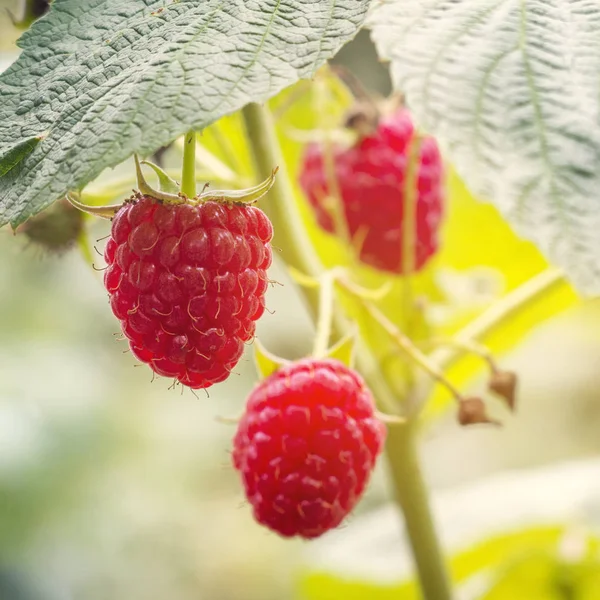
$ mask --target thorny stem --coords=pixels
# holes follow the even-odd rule
[[[413,423],[390,428],[386,450],[396,499],[403,512],[423,595],[426,600],[451,600],[450,586],[439,543],[437,538],[429,504],[426,486],[419,467]],[[268,109],[258,104],[249,104],[242,110],[249,141],[259,178],[267,177],[275,165],[280,165],[280,171],[272,192],[260,203],[273,222],[275,233],[275,245],[281,248],[283,258],[289,265],[311,277],[317,278],[323,273],[323,268],[310,243],[297,210],[292,186],[287,173],[272,119]],[[382,375],[377,362],[371,353],[360,345],[357,349],[357,364],[379,403],[388,406],[395,404],[393,395]],[[318,297],[314,288],[303,288],[314,317],[318,305]],[[334,311],[334,328],[338,330],[348,327],[338,311]]]
[[[196,195],[196,179],[195,175],[196,163],[195,157],[196,153],[196,137],[194,131],[189,131],[185,136],[183,154],[183,162],[181,184],[181,192],[189,198],[194,198]]]

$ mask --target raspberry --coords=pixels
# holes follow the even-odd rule
[[[405,181],[410,145],[415,130],[407,110],[400,110],[390,117],[381,119],[376,129],[369,135],[364,136],[353,146],[348,148],[334,147],[333,152],[334,165],[349,234],[360,247],[360,260],[378,269],[397,273],[402,272],[402,237]],[[421,143],[417,176],[415,270],[422,269],[430,257],[434,255],[438,247],[438,232],[442,216],[443,192],[443,166],[437,143],[432,137],[424,137]],[[311,144],[306,150],[300,176],[300,183],[308,197],[320,226],[328,232],[334,232],[334,222],[326,204],[330,192],[326,172],[323,147]]]
[[[190,388],[204,388],[226,379],[242,355],[244,342],[253,339],[256,320],[263,314],[265,307],[264,295],[268,284],[266,271],[272,260],[270,241],[273,233],[271,223],[265,214],[255,207],[238,204],[225,204],[212,201],[196,204],[162,204],[148,196],[141,196],[119,209],[112,222],[111,235],[105,250],[105,259],[108,265],[104,278],[113,313],[120,321],[134,356],[151,367],[157,374],[174,378]]]
[[[241,473],[246,496],[253,507],[255,517],[258,522],[286,537],[298,535],[304,538],[314,538],[339,525],[360,499],[385,441],[385,427],[375,416],[373,397],[360,376],[340,362],[330,359],[304,359],[284,367],[258,384],[247,400],[246,411],[240,422],[234,439],[233,464]]]

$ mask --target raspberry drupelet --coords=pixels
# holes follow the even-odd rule
[[[181,384],[194,388],[205,388],[226,379],[242,355],[244,343],[253,339],[256,320],[263,314],[265,307],[264,295],[268,285],[267,270],[273,260],[270,242],[273,232],[271,222],[261,210],[249,205],[211,201],[199,203],[164,204],[151,197],[140,195],[117,211],[112,222],[111,235],[105,250],[106,270],[104,280],[113,313],[120,320],[123,332],[135,357],[148,365],[159,375],[176,378]]]
[[[360,375],[337,360],[329,359],[305,359],[285,366],[258,384],[248,398],[245,413],[238,426],[233,445],[233,464],[241,474],[246,496],[252,507],[257,521],[285,537],[297,536],[314,538],[339,525],[352,510],[361,497],[383,447],[386,432],[384,424],[375,416],[373,398]]]

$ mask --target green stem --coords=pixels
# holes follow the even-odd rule
[[[294,192],[277,136],[271,113],[266,107],[252,103],[243,108],[242,113],[258,180],[265,179],[271,174],[274,166],[279,166],[279,170],[270,193],[261,200],[261,206],[269,216],[274,226],[273,245],[281,250],[281,256],[287,265],[314,279],[318,279],[325,270],[318,257],[303,226],[301,217],[296,204]],[[394,412],[397,408],[397,402],[382,374],[377,361],[358,339],[356,352],[357,366],[367,381],[374,395],[385,409]],[[319,301],[319,291],[315,288],[301,288],[312,318],[317,320]],[[334,311],[332,331],[336,337],[342,337],[348,330],[349,324],[340,311]]]
[[[313,356],[322,358],[326,356],[329,345],[329,341],[331,334],[334,308],[335,294],[334,286],[335,284],[335,273],[330,271],[323,274],[320,279],[318,317],[313,352]]]
[[[459,391],[445,376],[442,370],[425,354],[416,346],[413,343],[410,338],[403,333],[373,302],[362,299],[361,301],[364,307],[371,317],[387,332],[399,349],[401,349],[407,356],[412,365],[417,365],[423,370],[430,375],[430,377],[445,387],[458,402],[462,401],[462,397]]]
[[[407,301],[412,302],[411,276],[415,271],[417,239],[417,221],[416,217],[417,197],[417,181],[419,161],[421,146],[421,139],[419,135],[415,134],[410,142],[403,194],[404,198],[403,209],[402,234],[402,264],[400,265],[404,280],[409,289]]]
[[[419,577],[422,595],[425,600],[452,600],[451,587],[436,531],[428,496],[428,490],[421,472],[417,450],[416,429],[416,421],[407,424],[389,427],[386,450],[390,476],[393,482],[395,496],[404,516],[406,530],[411,546],[413,558]]]
[[[415,321],[415,310],[416,306],[413,285],[413,276],[416,270],[417,224],[416,212],[417,208],[419,158],[420,158],[422,140],[419,134],[415,132],[409,145],[405,179],[403,190],[403,212],[401,236],[401,262],[399,266],[402,274],[401,301],[400,313],[402,330],[407,337],[412,337]],[[404,376],[408,390],[413,390],[416,384],[414,370],[410,363],[406,362],[404,368]]]
[[[251,103],[246,106],[242,112],[255,166],[256,173],[259,180],[265,179],[271,174],[274,167],[279,165],[279,170],[271,192],[261,203],[262,207],[268,210],[269,216],[274,225],[273,245],[285,251],[285,262],[299,271],[314,278],[318,278],[322,272],[323,268],[305,232],[295,204],[294,192],[278,140],[270,112],[262,105]],[[313,300],[312,305],[316,306],[318,291],[309,289]]]
[[[195,177],[196,162],[195,158],[196,152],[196,137],[194,131],[189,131],[185,136],[183,154],[183,162],[181,184],[181,193],[190,198],[194,198],[196,195],[196,175]]]
[[[427,491],[420,472],[417,458],[413,426],[392,426],[390,430],[386,447],[395,497],[405,516],[408,534],[425,600],[449,600],[451,596],[449,584],[438,541],[436,537],[427,497]],[[264,179],[270,174],[274,166],[279,165],[280,169],[271,193],[261,201],[261,206],[270,217],[275,230],[274,245],[280,248],[283,259],[291,266],[310,277],[317,278],[323,273],[323,268],[308,238],[296,206],[293,189],[285,165],[270,112],[264,107],[257,104],[249,104],[243,110],[249,145],[255,162],[258,177]],[[389,388],[372,353],[359,344],[357,351],[357,365],[379,403],[384,406],[397,406],[397,402]],[[312,316],[316,315],[319,301],[317,289],[303,288]],[[347,329],[347,322],[338,311],[334,311],[334,328],[339,332]]]
[[[495,371],[498,369],[492,351],[484,345],[471,340],[450,338],[430,338],[424,345],[428,350],[445,348],[458,350],[461,353],[466,353],[478,356],[487,363],[491,371]]]
[[[327,186],[327,196],[323,200],[328,212],[332,219],[335,233],[352,251],[352,238],[348,227],[338,179],[335,166],[335,148],[331,135],[334,122],[322,109],[330,104],[328,82],[328,78],[318,75],[313,86],[313,105],[315,112],[319,115],[318,126],[324,135],[323,142],[323,157],[325,178]]]

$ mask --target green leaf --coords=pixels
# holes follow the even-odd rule
[[[421,127],[439,137],[462,178],[478,197],[491,200],[520,235],[534,241],[551,261],[564,268],[577,287],[589,294],[600,293],[600,198],[600,96],[597,91],[600,68],[600,4],[575,0],[481,0],[474,2],[451,0],[398,0],[378,4],[368,21],[381,58],[390,60],[395,88],[402,90]]]
[[[375,568],[370,575],[351,568],[345,572],[341,567],[326,573],[321,566],[309,564],[303,571],[299,579],[300,597],[304,600],[335,600],[342,598],[350,600],[366,598],[377,600],[420,600],[422,596],[414,579],[393,577],[395,566],[390,559],[399,556],[388,547],[383,548],[377,557],[381,568],[379,573]],[[449,559],[453,582],[457,590],[466,592],[471,582],[490,575],[492,580],[496,572],[503,572],[506,566],[521,559],[518,565],[522,565],[522,557],[536,556],[540,553],[548,554],[555,549],[564,533],[563,526],[547,526],[535,528],[526,528],[504,534],[495,535],[483,540],[466,550],[457,553]],[[497,585],[515,584],[514,578],[504,577],[499,580]],[[547,585],[549,572],[545,572],[543,580],[538,581],[538,586]],[[501,596],[511,600],[525,597],[517,594]],[[498,595],[486,596],[486,600],[500,600]],[[394,525],[391,521],[388,525],[391,531],[395,531]],[[537,595],[526,596],[537,600]],[[473,598],[465,593],[462,597]]]
[[[36,146],[44,137],[44,135],[37,135],[18,142],[3,149],[0,155],[0,177],[5,175],[16,166],[29,154],[33,151]]]
[[[263,102],[300,78],[307,78],[353,36],[363,22],[369,0],[186,0],[86,0],[55,0],[48,14],[21,37],[22,56],[0,77],[0,156],[46,129],[49,135],[14,169],[0,179],[0,225],[9,222],[16,226],[70,190],[79,190],[106,168],[118,164],[134,152],[146,156],[190,129],[199,130],[252,101]]]
[[[500,572],[490,589],[480,596],[480,600],[511,600],[515,598],[534,598],[538,600],[547,600],[566,599],[589,600],[598,599],[600,592],[600,563],[596,557],[583,556],[563,560],[552,551],[545,552],[532,552],[520,557]],[[589,541],[585,539],[584,544],[589,545]]]
[[[279,357],[267,351],[257,338],[254,343],[254,358],[256,367],[261,379],[266,378],[274,373],[289,362],[284,359]]]
[[[353,327],[353,331],[344,337],[328,350],[327,357],[338,360],[350,368],[354,367],[355,350],[357,339],[357,328]]]
[[[363,600],[367,598],[371,600],[417,600],[417,590],[415,585],[410,583],[397,585],[364,581],[354,578],[345,579],[325,573],[316,572],[306,574],[300,581],[300,600],[337,600],[341,598],[345,600]]]
[[[587,459],[554,466],[500,473],[466,484],[433,493],[431,501],[443,546],[447,555],[451,575],[459,598],[482,598],[466,591],[475,583],[504,584],[512,586],[516,579],[510,577],[505,581],[504,574],[532,556],[550,556],[555,565],[565,561],[575,565],[585,565],[597,552],[598,540],[590,536],[586,529],[595,527],[596,517],[593,510],[598,498],[598,489],[588,484],[600,474],[600,461]],[[303,600],[331,600],[339,598],[363,598],[418,600],[422,597],[414,583],[414,564],[397,507],[391,504],[353,518],[345,526],[312,543],[305,553],[299,583]],[[490,600],[547,598],[534,594],[501,595],[483,596]],[[537,589],[553,585],[553,571],[545,569],[540,575]],[[569,503],[555,490],[568,488],[570,492]],[[577,523],[573,529],[568,523]]]

